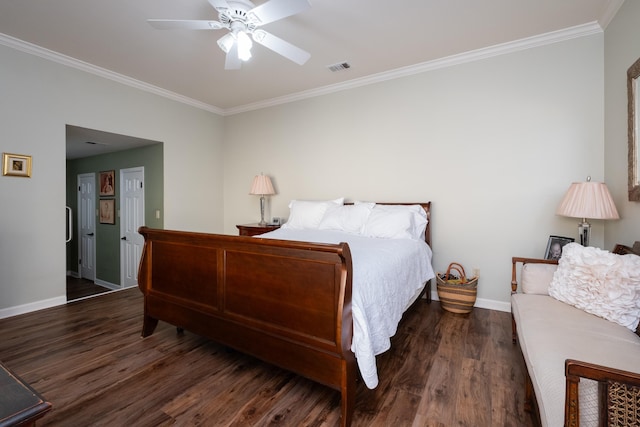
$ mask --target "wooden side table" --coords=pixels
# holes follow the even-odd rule
[[[266,225],[262,226],[257,223],[252,224],[236,225],[239,231],[239,236],[253,236],[258,235],[272,231],[276,230],[276,229],[280,228],[280,225]]]
[[[35,420],[41,417],[52,408],[52,404],[46,401],[34,390],[27,384],[14,374],[10,370],[0,363],[0,426],[30,426],[35,425]]]

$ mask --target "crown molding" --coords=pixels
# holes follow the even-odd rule
[[[606,29],[609,24],[613,19],[624,2],[626,0],[609,0],[606,5],[605,5],[601,14],[601,17],[598,22],[603,29]]]
[[[231,115],[274,106],[324,95],[412,75],[480,60],[564,41],[576,38],[602,33],[603,29],[596,21],[585,24],[492,46],[417,64],[340,83],[300,92],[294,94],[227,109],[224,110],[224,115]]]
[[[73,68],[129,86],[144,91],[169,99],[204,110],[221,115],[225,112],[222,109],[193,99],[126,76],[59,53],[25,41],[0,33],[0,44],[22,52],[30,54]]]
[[[111,80],[179,102],[223,116],[227,116],[284,104],[386,81],[471,62],[573,39],[603,32],[603,27],[596,21],[589,23],[492,46],[421,63],[336,84],[299,92],[298,93],[225,109],[210,105],[114,72],[0,33],[0,44]],[[611,0],[603,15],[610,21],[625,0]]]

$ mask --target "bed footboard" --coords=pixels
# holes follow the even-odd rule
[[[152,229],[141,227],[139,231],[145,239],[138,277],[139,287],[144,295],[144,312],[143,337],[151,335],[160,319],[326,385],[342,392],[342,426],[350,425],[354,405],[356,372],[355,358],[350,349],[352,336],[351,295],[352,273],[351,255],[347,244],[323,244]]]

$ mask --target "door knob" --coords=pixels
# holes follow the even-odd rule
[[[120,239],[122,240],[127,240],[126,236],[125,236]]]
[[[89,236],[94,236],[94,233],[88,233],[90,234],[86,234]]]

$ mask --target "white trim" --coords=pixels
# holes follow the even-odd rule
[[[605,30],[609,24],[613,19],[624,2],[626,0],[609,0],[603,9],[603,11],[599,20],[600,26]]]
[[[349,89],[439,69],[462,64],[515,52],[604,32],[596,21],[589,23],[518,40],[471,51],[413,65],[344,82],[337,84],[309,90],[286,96],[226,109],[223,115],[231,115],[310,98]]]
[[[49,308],[66,304],[67,302],[66,296],[60,296],[54,298],[38,301],[31,303],[0,309],[0,319],[2,319],[19,315]]]
[[[221,115],[225,112],[222,109],[144,82],[88,63],[19,39],[0,33],[0,44],[30,54],[64,65],[74,68],[129,86],[198,108],[204,110]]]
[[[94,283],[112,290],[119,290],[123,289],[121,285],[109,282],[99,279],[95,279]]]
[[[597,21],[517,40],[421,63],[336,84],[300,92],[293,94],[226,109],[219,108],[114,72],[41,47],[4,34],[0,33],[0,44],[96,75],[145,91],[223,116],[227,116],[315,97],[389,80],[502,55],[604,32],[603,28]],[[611,20],[624,0],[611,0],[601,21],[605,22]]]

